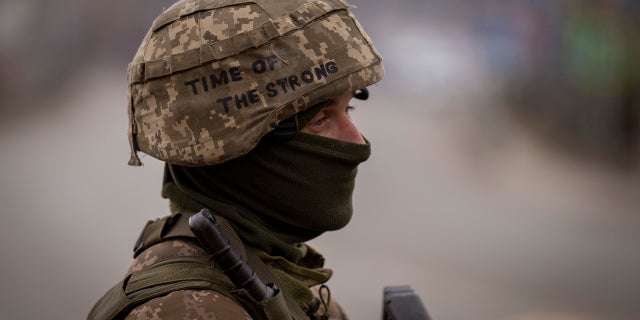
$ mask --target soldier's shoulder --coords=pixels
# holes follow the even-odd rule
[[[167,294],[150,300],[138,306],[129,313],[125,320],[152,320],[189,319],[199,320],[210,319],[251,320],[251,318],[242,306],[224,294],[210,289],[178,289]],[[161,263],[165,263],[177,258],[188,257],[206,256],[205,252],[193,242],[179,239],[160,242],[148,248],[135,258],[129,270],[128,274],[140,272]]]
[[[147,320],[192,319],[196,320],[213,319],[240,320],[250,320],[252,319],[241,305],[222,294],[211,290],[178,290],[161,297],[155,298],[133,309],[124,320]]]

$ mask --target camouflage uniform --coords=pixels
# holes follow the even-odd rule
[[[349,92],[355,92],[379,81],[383,75],[381,57],[345,2],[338,0],[180,0],[161,14],[153,23],[128,68],[128,85],[129,141],[131,148],[130,165],[140,166],[139,151],[172,165],[187,166],[214,166],[229,162],[254,150],[263,137],[282,127],[288,120],[307,109]],[[244,307],[228,297],[222,291],[182,289],[148,300],[128,313],[127,319],[251,319]],[[207,256],[202,249],[192,242],[176,239],[156,244],[137,256],[127,276],[147,269],[170,258]],[[346,319],[341,309],[334,303],[329,303],[329,319]],[[305,281],[318,299],[320,282]],[[315,314],[325,314],[322,304]]]
[[[240,320],[247,320],[252,319],[240,305],[223,294],[208,290],[179,290],[162,297],[157,298],[137,307],[129,313],[125,320],[179,319],[186,318],[194,320],[217,319]],[[177,256],[201,256],[206,254],[200,247],[190,242],[179,240],[162,242],[146,250],[135,259],[127,274],[142,270],[155,264]],[[347,318],[341,308],[332,300],[329,304],[329,320],[346,320]],[[324,306],[320,304],[316,312],[318,316],[325,314]],[[311,287],[315,295],[319,301],[318,285]]]

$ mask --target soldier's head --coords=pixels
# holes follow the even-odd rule
[[[350,97],[367,98],[366,87],[380,80],[383,75],[381,58],[346,4],[340,0],[263,0],[247,1],[225,0],[182,0],[165,10],[153,23],[128,69],[129,101],[129,137],[132,150],[131,165],[141,165],[136,153],[140,151],[168,163],[185,166],[216,165],[244,155],[265,139],[285,140],[301,131],[358,143],[365,143],[360,134],[346,122],[322,121],[323,116],[345,115]]]
[[[340,0],[181,0],[161,14],[153,23],[128,69],[131,165],[140,165],[137,150],[166,162],[162,195],[170,200],[172,212],[196,212],[205,207],[214,209],[222,204],[232,204],[234,209],[224,208],[220,213],[237,225],[243,224],[244,239],[266,234],[258,230],[268,230],[287,242],[306,241],[325,231],[341,228],[349,221],[352,213],[352,196],[358,164],[370,157],[370,146],[347,116],[351,98],[367,99],[367,87],[383,77],[381,58],[346,4]],[[265,239],[258,239],[254,244],[265,244]]]

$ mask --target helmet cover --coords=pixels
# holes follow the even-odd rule
[[[340,95],[366,87],[380,80],[383,75],[382,59],[345,2],[338,0],[181,0],[165,11],[155,20],[128,68],[129,104],[129,139],[132,153],[129,165],[142,165],[135,152],[140,151],[168,163],[188,166],[213,165],[238,157],[252,150],[261,139],[282,121],[309,107]]]

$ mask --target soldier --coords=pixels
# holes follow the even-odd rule
[[[351,98],[367,99],[367,88],[383,77],[381,58],[343,0],[181,0],[162,13],[153,23],[128,69],[131,165],[140,166],[139,151],[166,162],[161,195],[169,200],[171,215],[149,222],[135,245],[134,261],[125,278],[96,303],[88,316],[92,319],[346,319],[339,306],[331,300],[326,283],[332,275],[321,255],[305,243],[327,231],[340,229],[348,223],[352,214],[352,194],[358,164],[369,158],[370,146],[348,116]],[[204,208],[211,210],[221,221],[223,231],[257,274],[278,287],[277,299],[254,301],[241,289],[234,287],[203,250],[188,228],[188,217]]]

